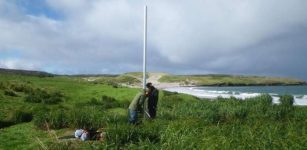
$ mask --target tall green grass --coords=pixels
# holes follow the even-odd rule
[[[73,78],[65,77],[41,78],[26,76],[0,76],[4,82],[0,82],[0,125],[11,123],[0,130],[0,149],[12,149],[16,148],[33,149],[45,148],[50,149],[304,149],[307,145],[307,107],[293,106],[293,96],[281,96],[281,104],[273,104],[270,95],[262,95],[258,97],[242,100],[234,98],[218,98],[218,100],[201,100],[195,97],[176,93],[161,91],[158,107],[157,119],[151,120],[143,120],[142,115],[139,115],[141,123],[135,126],[127,124],[127,107],[139,89],[134,89],[110,86],[105,84],[97,84]],[[103,128],[106,133],[105,141],[92,141],[88,142],[72,141],[68,142],[49,137],[49,129],[60,137],[68,134],[72,135],[76,128]],[[26,102],[25,99],[31,94],[38,99],[43,99],[45,95],[52,96],[56,91],[62,94],[62,101],[55,104]],[[7,88],[17,93],[17,97],[3,94]]]

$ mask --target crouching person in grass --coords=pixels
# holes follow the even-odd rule
[[[129,119],[128,118],[129,123],[134,124],[136,124],[137,123],[138,113],[139,112],[143,111],[142,110],[143,105],[145,100],[147,96],[147,93],[143,92],[139,92],[134,98],[130,104],[129,107],[128,111]]]

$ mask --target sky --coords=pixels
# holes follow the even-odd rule
[[[115,74],[142,70],[143,32],[143,16],[144,4],[148,5],[148,39],[147,68],[149,72],[164,72],[176,74],[223,74],[289,77],[307,80],[307,0],[193,0],[189,1],[183,0],[154,0],[150,1],[108,0],[0,0],[0,68],[36,70],[59,74]]]

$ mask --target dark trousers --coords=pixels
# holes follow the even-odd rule
[[[151,118],[155,118],[156,116],[157,106],[157,102],[154,100],[149,100],[148,103],[148,112]]]

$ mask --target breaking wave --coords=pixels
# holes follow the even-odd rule
[[[244,100],[248,98],[253,98],[265,93],[249,92],[231,91],[230,89],[229,91],[225,90],[218,90],[202,89],[199,87],[172,87],[174,88],[170,88],[164,89],[164,90],[172,92],[176,92],[181,93],[192,95],[200,98],[215,99],[219,97],[228,98],[233,97]],[[299,94],[301,95],[292,94],[294,98],[294,105],[306,106],[307,104],[307,94],[305,95]],[[265,94],[269,94],[272,97],[273,101],[273,103],[277,104],[280,103],[279,100],[280,99],[279,94],[275,93],[267,93]]]

